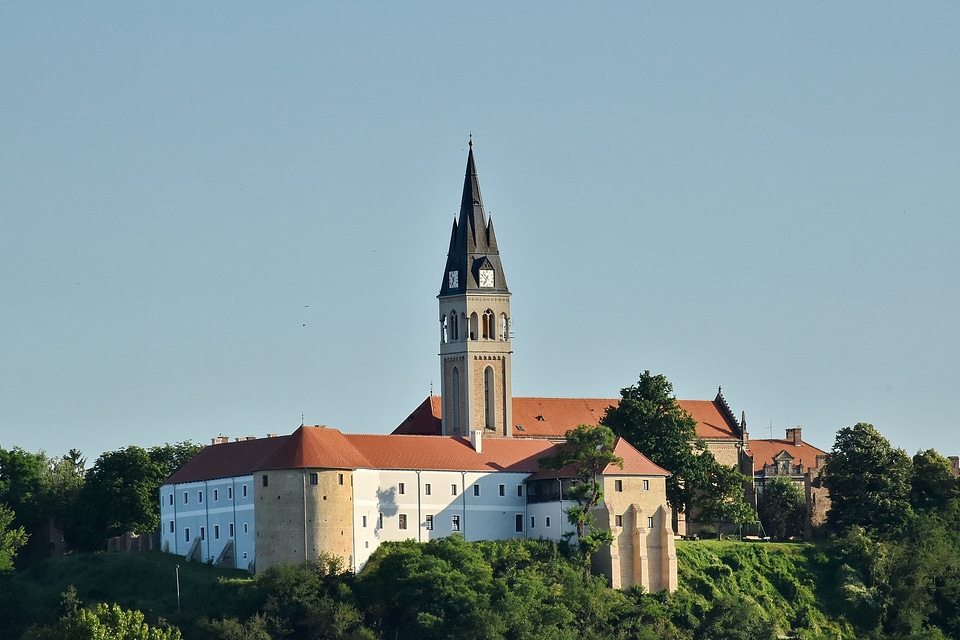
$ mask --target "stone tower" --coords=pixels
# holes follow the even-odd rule
[[[510,296],[500,258],[492,220],[487,220],[482,201],[471,140],[459,214],[453,225],[439,299],[442,418],[442,434],[468,436],[478,429],[488,436],[512,437],[511,345],[510,338]]]

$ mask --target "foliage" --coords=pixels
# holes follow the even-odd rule
[[[177,628],[163,628],[147,625],[144,614],[139,611],[128,611],[115,604],[111,605],[101,603],[90,609],[80,608],[65,616],[60,620],[59,624],[36,635],[37,640],[180,640],[182,636]]]
[[[623,466],[623,460],[614,453],[616,437],[611,429],[602,425],[580,425],[574,429],[566,432],[566,444],[560,447],[556,455],[541,458],[539,462],[541,468],[559,470],[568,469],[577,478],[570,495],[578,504],[567,509],[568,521],[575,526],[578,544],[583,557],[586,574],[590,573],[590,556],[602,546],[613,541],[610,530],[599,530],[595,528],[593,509],[603,498],[603,491],[598,478],[609,465]]]
[[[28,537],[23,527],[14,527],[15,513],[0,503],[0,573],[13,570],[13,561],[21,547],[26,544]]]
[[[735,468],[714,462],[709,466],[707,484],[702,493],[697,496],[695,503],[698,509],[698,516],[703,519],[712,519],[718,521],[718,531],[722,531],[722,524],[724,520],[738,524],[751,523],[755,521],[755,514],[753,508],[744,501],[744,486],[748,479]]]
[[[696,640],[775,640],[778,636],[776,627],[754,600],[747,598],[734,598],[730,596],[725,596],[715,601],[695,634]]]
[[[652,375],[648,370],[641,374],[637,383],[621,390],[621,399],[616,407],[609,406],[601,422],[630,443],[652,461],[673,473],[667,480],[667,499],[674,513],[685,512],[693,501],[698,489],[706,483],[706,474],[713,457],[706,453],[706,446],[696,433],[696,421],[679,406],[673,394],[672,384],[662,375]]]
[[[951,462],[932,449],[919,452],[913,456],[910,483],[909,501],[914,511],[922,511],[941,510],[947,508],[950,502],[960,499],[960,481],[953,476]]]
[[[829,458],[822,472],[823,483],[830,492],[831,506],[827,520],[836,531],[842,531],[852,526],[860,526],[869,531],[889,532],[908,519],[911,511],[908,500],[912,467],[911,460],[902,449],[895,448],[870,424],[861,422],[852,427],[846,427],[839,430]]]
[[[802,536],[805,516],[805,499],[803,491],[800,486],[788,477],[782,476],[775,476],[765,481],[761,492],[758,498],[758,507],[759,517],[767,535],[776,540],[783,540],[796,536]]]

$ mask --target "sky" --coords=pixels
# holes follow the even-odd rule
[[[439,383],[439,293],[452,220],[458,211],[470,134],[487,213],[493,217],[513,308],[513,392],[515,396],[616,397],[645,370],[666,375],[680,399],[713,399],[719,386],[735,414],[745,413],[751,438],[783,437],[785,428],[802,427],[804,440],[829,451],[839,428],[869,421],[897,447],[960,455],[956,400],[960,382],[960,262],[956,249],[960,219],[960,2],[487,2],[352,3],[298,2],[0,2],[0,446],[60,455],[76,447],[92,462],[105,450],[294,431],[303,421],[357,433],[390,433]]]

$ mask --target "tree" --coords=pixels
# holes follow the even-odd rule
[[[611,463],[623,468],[623,460],[613,452],[616,437],[611,429],[602,425],[580,425],[574,429],[566,432],[566,445],[561,445],[555,455],[541,458],[539,462],[541,468],[560,470],[568,469],[575,475],[576,481],[571,491],[572,497],[578,503],[567,510],[568,521],[575,526],[579,548],[584,557],[586,576],[590,574],[590,557],[599,547],[612,541],[612,533],[608,530],[597,530],[594,526],[593,508],[602,500],[604,495],[598,478]]]
[[[945,508],[951,500],[957,500],[960,496],[960,481],[953,476],[951,462],[932,449],[919,452],[913,456],[909,500],[912,508],[917,511],[941,510]]]
[[[829,458],[822,472],[823,484],[830,491],[831,507],[827,515],[828,521],[838,532],[858,524],[868,531],[888,532],[905,522],[911,512],[909,501],[912,461],[902,449],[895,448],[870,424],[861,422],[852,427],[846,427],[839,430]]]
[[[776,627],[768,618],[759,605],[751,599],[736,598],[729,596],[725,596],[715,602],[700,625],[695,638],[699,640],[773,640],[778,637]]]
[[[146,623],[144,614],[139,611],[124,610],[118,605],[99,604],[93,609],[80,608],[62,618],[58,625],[42,631],[38,636],[44,640],[180,640],[182,636],[175,627],[168,628],[152,627]]]
[[[788,477],[780,476],[775,476],[765,481],[761,492],[758,498],[758,506],[759,516],[767,535],[778,540],[801,535],[803,531],[805,512],[805,499],[803,491],[800,486]]]
[[[15,513],[4,505],[0,503],[0,573],[6,572],[13,569],[13,562],[19,549],[26,544],[28,537],[23,527],[14,527]]]
[[[653,462],[673,473],[666,481],[667,499],[675,514],[687,511],[700,487],[706,483],[706,473],[713,458],[706,451],[706,443],[697,435],[696,421],[679,406],[673,394],[672,384],[662,375],[653,375],[647,370],[640,377],[636,384],[621,390],[621,399],[618,405],[609,407],[601,422],[630,443]]]
[[[708,470],[708,480],[703,492],[698,495],[695,503],[698,508],[700,518],[716,520],[718,524],[718,537],[721,533],[722,524],[724,520],[738,524],[742,524],[755,521],[755,514],[752,508],[744,501],[744,484],[748,479],[735,468],[714,462]]]

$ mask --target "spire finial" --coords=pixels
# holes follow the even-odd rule
[[[469,146],[472,150],[473,143],[472,138],[472,130],[469,134]]]

